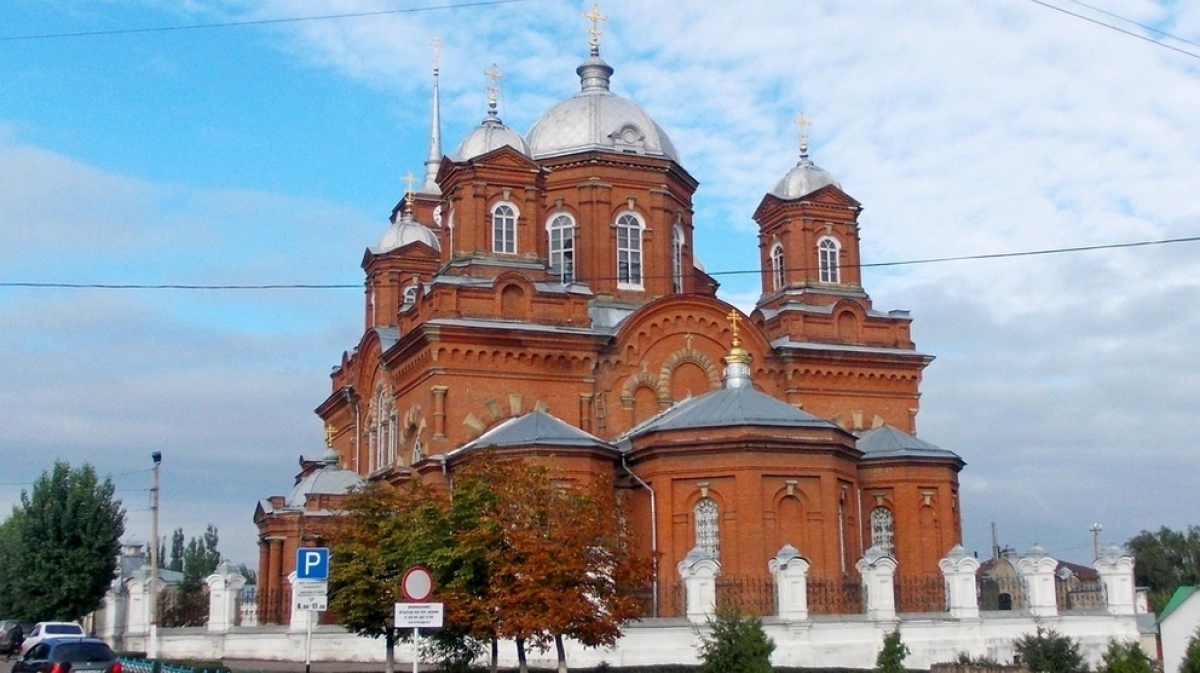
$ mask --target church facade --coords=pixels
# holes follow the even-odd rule
[[[593,40],[590,54],[577,69],[579,91],[549,109],[525,136],[503,125],[492,97],[484,120],[448,155],[442,152],[435,80],[430,152],[423,183],[397,206],[378,245],[366,249],[363,335],[332,372],[330,394],[315,410],[327,426],[329,453],[322,462],[303,462],[293,493],[261,501],[254,515],[260,531],[259,608],[262,621],[285,621],[287,581],[296,547],[321,545],[333,530],[339,495],[366,481],[443,483],[469,452],[490,447],[550,461],[573,479],[611,472],[628,498],[644,552],[657,557],[656,616],[676,616],[680,608],[668,595],[680,580],[675,566],[692,551],[716,559],[726,580],[769,578],[767,562],[788,544],[809,560],[813,578],[855,581],[855,562],[872,546],[897,559],[899,575],[926,576],[961,538],[958,480],[961,458],[915,437],[921,374],[932,358],[915,350],[907,312],[877,310],[861,283],[859,250],[859,203],[810,158],[802,139],[799,163],[765,193],[756,212],[763,293],[748,316],[724,301],[693,249],[693,196],[699,184],[682,165],[667,132],[634,103],[611,92],[612,69]]]

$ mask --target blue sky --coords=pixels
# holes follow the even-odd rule
[[[583,3],[534,0],[465,8],[404,0],[113,0],[89,3],[15,0],[0,7],[0,37],[436,8],[368,17],[51,39],[0,40],[0,282],[197,283],[361,283],[361,252],[379,239],[408,171],[420,174],[427,149],[431,38],[442,39],[443,150],[449,152],[486,111],[484,70],[495,62],[504,73],[500,116],[521,133],[579,85],[574,69],[587,52]],[[700,186],[696,199],[696,248],[710,272],[754,269],[758,258],[751,215],[760,198],[797,160],[794,118],[802,109],[812,121],[812,157],[865,206],[861,235],[867,263],[1200,236],[1200,137],[1194,131],[1200,100],[1200,61],[1026,1],[743,2],[654,3],[605,2],[602,53],[616,70],[612,87],[640,104],[665,128]],[[868,269],[864,281],[878,308],[911,310],[918,349],[938,357],[924,377],[919,435],[966,458],[962,480],[966,545],[986,554],[992,520],[1004,542],[1023,549],[1037,542],[1067,558],[1087,560],[1094,520],[1105,524],[1105,541],[1122,541],[1141,529],[1197,523],[1199,455],[1193,438],[1200,415],[1200,242],[1120,250]],[[324,439],[313,409],[329,393],[328,371],[357,340],[363,319],[360,289],[230,292],[0,288],[0,463],[0,501],[11,501],[56,457],[112,472],[130,509],[130,536],[146,538],[149,452],[165,453],[162,529],[220,526],[223,550],[237,561],[255,561],[254,503],[289,489],[299,455],[319,455]],[[1200,9],[1169,2],[1097,0],[1091,5],[1200,43]],[[722,297],[748,310],[760,291],[752,275],[722,275]],[[1050,3],[1146,35],[1151,34],[1069,0]],[[1159,38],[1197,55],[1195,44]]]

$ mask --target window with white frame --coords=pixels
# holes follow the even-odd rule
[[[417,297],[418,289],[418,285],[414,283],[405,287],[403,291],[402,307],[408,307],[415,303]]]
[[[575,279],[575,223],[572,217],[566,214],[556,214],[548,224],[549,250],[549,261],[551,273],[564,283],[573,283]]]
[[[836,239],[827,236],[820,239],[818,243],[818,257],[819,281],[825,283],[840,283],[840,273],[838,255],[840,247]]]
[[[708,552],[714,560],[719,560],[720,549],[719,526],[719,510],[715,501],[710,498],[706,497],[698,501],[694,508],[694,518],[696,546]]]
[[[616,226],[617,244],[617,265],[618,287],[633,289],[641,289],[642,283],[642,237],[643,225],[641,220],[635,213],[625,213],[617,218]]]
[[[777,291],[783,288],[785,284],[784,249],[782,243],[777,243],[770,249],[770,260],[772,279],[772,289]]]
[[[683,292],[683,259],[684,233],[682,227],[677,224],[673,227],[672,248],[672,271],[673,291],[679,293]]]
[[[894,521],[893,513],[888,508],[880,506],[873,509],[870,516],[872,541],[872,546],[878,547],[890,556],[895,555]]]
[[[397,434],[398,426],[398,420],[391,395],[381,386],[377,391],[373,404],[374,408],[373,423],[369,433],[370,461],[370,468],[372,472],[392,465],[395,461],[398,438]]]
[[[514,254],[517,252],[516,235],[517,209],[512,204],[499,203],[492,210],[492,251],[498,253]]]

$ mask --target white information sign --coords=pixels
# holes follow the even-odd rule
[[[399,628],[431,628],[443,626],[444,610],[444,603],[394,603],[394,627]]]
[[[328,592],[328,581],[297,580],[293,586],[293,595],[297,597],[326,596]]]
[[[299,611],[326,611],[328,607],[327,595],[321,594],[322,595],[304,596],[294,596],[295,609]]]

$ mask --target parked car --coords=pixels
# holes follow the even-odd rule
[[[18,653],[19,649],[23,649],[20,643],[14,643],[15,627],[19,625],[22,642],[33,628],[35,624],[23,620],[7,619],[5,620],[0,620],[0,654],[10,655]]]
[[[106,643],[100,639],[76,637],[66,638],[56,637],[43,640],[27,650],[22,658],[14,663],[11,669],[12,673],[121,673],[122,667],[116,656]]]
[[[31,630],[26,633],[22,653],[27,652],[35,645],[49,638],[64,637],[74,637],[81,638],[86,636],[82,626],[73,622],[38,622]]]

